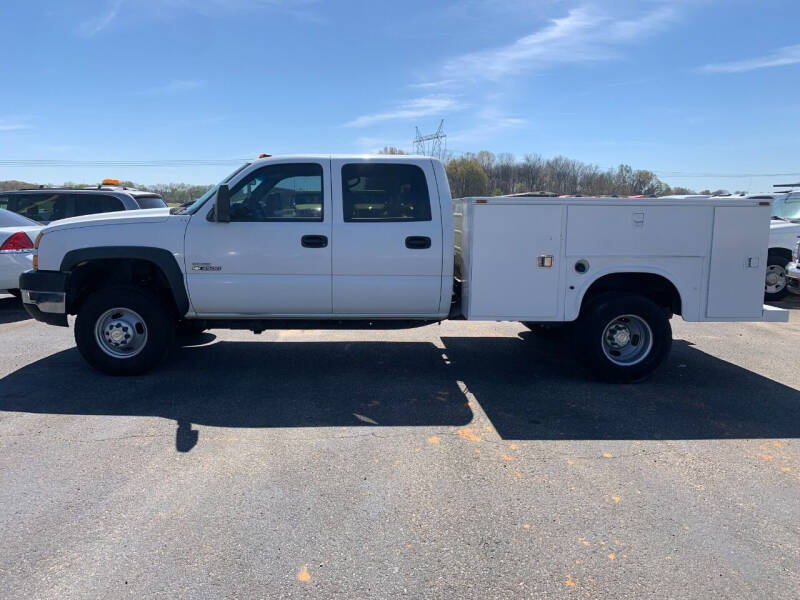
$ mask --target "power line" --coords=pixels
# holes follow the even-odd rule
[[[174,159],[152,160],[63,160],[37,159],[0,159],[0,167],[169,167],[192,166],[212,166],[239,165],[250,160],[243,158],[235,158],[233,159]]]
[[[147,160],[67,160],[45,159],[0,159],[0,167],[168,167],[219,166],[240,165],[251,160],[247,158],[231,158],[227,159],[169,159]],[[760,173],[727,173],[671,171],[650,169],[653,173],[665,177],[710,178],[761,178],[782,177],[793,178],[800,177],[800,172]],[[428,135],[421,135],[418,128],[414,144],[414,153],[443,158],[447,151],[443,143],[447,137],[443,130],[443,119],[436,132]],[[599,167],[613,170],[617,167]],[[466,152],[454,151],[459,154],[466,154]]]
[[[709,178],[744,178],[767,177],[795,177],[800,176],[800,173],[768,173],[764,174],[748,173],[737,174],[723,173],[690,173],[661,171],[653,171],[656,175],[671,177],[686,177]]]

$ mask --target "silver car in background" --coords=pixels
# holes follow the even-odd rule
[[[35,239],[44,226],[32,220],[7,210],[0,209],[0,293],[7,292],[19,296],[18,282],[21,273],[32,268],[32,261]]]

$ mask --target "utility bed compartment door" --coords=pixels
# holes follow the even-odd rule
[[[666,256],[701,257],[707,255],[709,231],[711,227],[712,212],[711,207],[700,206],[572,205],[568,209],[567,257],[615,256]]]
[[[707,311],[708,318],[748,319],[761,320],[769,233],[769,206],[752,206],[738,207],[715,207],[713,237],[710,266]]]
[[[468,318],[528,320],[555,318],[558,314],[560,255],[563,207],[559,205],[520,205],[476,204],[474,208],[474,223]],[[538,266],[539,256],[548,266]]]

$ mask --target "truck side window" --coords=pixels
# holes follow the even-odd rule
[[[104,213],[110,212],[123,211],[124,207],[121,200],[116,197],[96,194],[74,194],[75,208],[75,216]]]
[[[231,189],[230,202],[230,216],[232,222],[308,221],[323,221],[323,167],[317,163],[290,163],[266,166],[251,173]]]
[[[18,196],[18,203],[16,208],[16,212],[33,220],[43,222],[48,222],[67,217],[67,196],[64,194],[38,193]]]
[[[386,222],[431,221],[430,198],[424,172],[417,165],[376,163],[352,163],[342,166],[342,179],[343,217],[345,222]]]

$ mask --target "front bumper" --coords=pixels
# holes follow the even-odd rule
[[[787,287],[792,293],[800,294],[800,263],[796,262],[790,262],[786,267]]]
[[[37,320],[48,324],[67,327],[67,319],[66,304],[67,274],[53,271],[31,271],[24,272],[20,277],[19,282],[23,305],[30,316]]]

